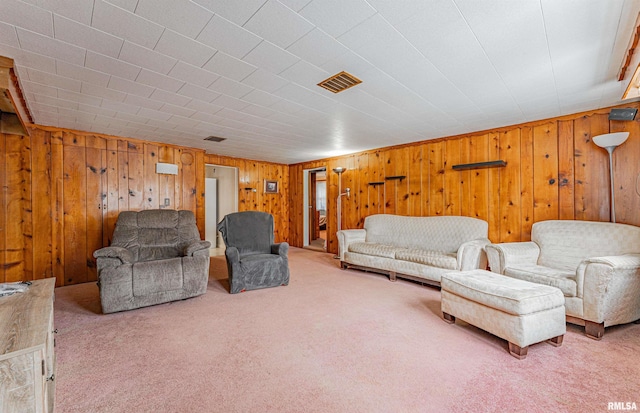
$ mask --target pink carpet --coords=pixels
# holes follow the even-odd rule
[[[98,290],[94,283],[63,287],[56,290],[55,315],[57,334],[56,412],[514,412],[604,412],[613,401],[640,403],[640,325],[632,324],[608,328],[601,342],[585,338],[582,328],[570,325],[561,348],[542,343],[531,346],[527,359],[520,361],[508,355],[506,342],[463,322],[449,325],[441,319],[439,290],[403,280],[393,283],[383,276],[352,270],[341,271],[333,255],[294,248],[290,251],[291,282],[289,286],[229,295],[224,257],[213,257],[208,293],[198,298],[105,316],[100,313]]]

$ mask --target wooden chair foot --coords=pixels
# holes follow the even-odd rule
[[[455,322],[455,316],[453,316],[445,312],[443,312],[443,317],[444,321],[450,324],[456,323]]]
[[[549,342],[551,344],[556,347],[560,347],[562,345],[563,341],[563,335],[561,335],[550,339]]]
[[[603,337],[605,329],[604,323],[597,323],[585,320],[585,334],[586,336],[595,340],[599,340]]]
[[[508,343],[509,349],[509,353],[514,357],[520,360],[524,359],[527,357],[528,349],[529,346],[521,347],[517,345],[510,342]]]
[[[389,274],[389,277],[390,281],[395,282],[397,280],[396,276],[396,272],[391,271]]]

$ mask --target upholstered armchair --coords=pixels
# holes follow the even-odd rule
[[[206,293],[208,281],[210,241],[201,241],[193,212],[184,210],[146,210],[141,212],[127,211],[123,212],[118,216],[111,246],[97,250],[93,254],[97,261],[98,283],[103,314],[128,310],[197,296]]]
[[[222,221],[216,227],[221,232],[226,248],[225,253],[229,276],[230,292],[233,294],[250,290],[283,285],[288,285],[290,276],[288,264],[288,256],[289,244],[285,242],[276,244],[274,240],[274,220],[271,214],[255,211],[246,211],[226,215]]]
[[[560,289],[565,297],[565,308],[568,322],[585,326],[586,335],[598,340],[604,335],[605,327],[632,322],[640,319],[640,227],[630,225],[602,222],[562,220],[539,221],[533,225],[531,241],[488,245],[485,247],[490,267],[493,272],[528,281],[553,286]]]

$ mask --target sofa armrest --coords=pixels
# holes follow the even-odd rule
[[[193,256],[199,251],[205,250],[209,250],[211,247],[211,243],[208,241],[203,240],[199,240],[191,243],[184,248],[183,255],[184,256],[186,257]]]
[[[239,263],[240,259],[240,256],[239,251],[236,247],[228,246],[227,246],[225,250],[225,254],[228,264],[232,265],[235,264]]]
[[[587,258],[581,262],[576,272],[577,290],[577,296],[583,298],[583,307],[584,319],[598,323],[608,321],[609,325],[633,321],[640,317],[640,308],[637,304],[640,300],[640,254],[627,254],[618,256],[608,256]]]
[[[287,258],[288,255],[289,245],[286,241],[281,243],[273,244],[271,246],[271,253],[273,254],[277,254],[285,258]]]
[[[116,246],[109,246],[96,250],[93,254],[94,258],[98,259],[103,258],[116,258],[120,260],[121,264],[133,263],[133,257],[130,251],[125,248]]]
[[[495,244],[489,244],[484,247],[487,255],[489,265],[492,272],[504,274],[504,269],[514,263],[536,265],[540,254],[540,247],[535,243],[530,241],[528,242],[518,242]]]
[[[339,256],[341,261],[344,261],[344,253],[348,251],[349,244],[356,242],[365,242],[366,238],[366,230],[362,229],[352,229],[348,230],[341,230],[337,232],[337,236],[339,249]]]
[[[464,271],[476,269],[487,269],[487,260],[484,248],[487,244],[490,244],[490,240],[485,238],[481,239],[477,239],[463,243],[457,251],[457,264],[456,269],[460,271]]]

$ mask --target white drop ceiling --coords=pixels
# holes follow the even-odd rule
[[[240,0],[0,0],[0,55],[13,58],[26,102],[37,124],[201,148],[210,153],[290,164],[375,148],[489,129],[619,104],[628,81],[616,81],[640,8],[640,0]],[[364,83],[336,95],[315,84],[345,69]],[[202,140],[211,135],[228,138],[219,143]]]

